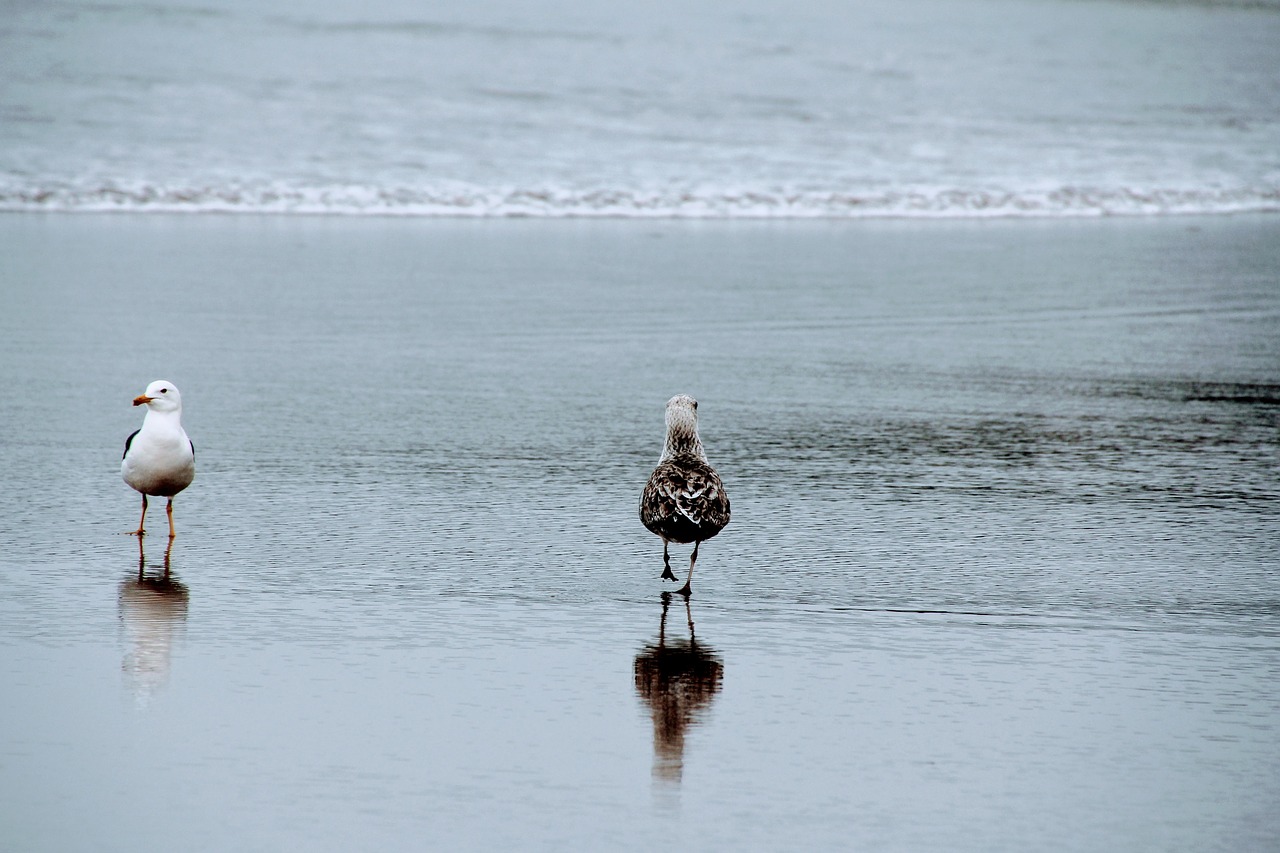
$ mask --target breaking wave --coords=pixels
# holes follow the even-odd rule
[[[442,190],[348,186],[297,188],[274,186],[195,187],[105,184],[100,186],[39,188],[0,187],[0,212],[165,212],[366,215],[491,218],[523,217],[542,218],[800,219],[811,218],[959,218],[1131,216],[1280,212],[1280,187],[1228,189],[1160,189],[1068,187],[1029,191],[934,189],[868,192],[802,192],[739,190],[642,191],[625,189],[563,190],[545,188],[492,190],[476,189]]]

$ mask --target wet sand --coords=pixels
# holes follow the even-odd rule
[[[0,216],[5,291],[0,320],[0,375],[4,384],[1,582],[0,826],[13,849],[640,848],[978,850],[1263,850],[1276,839],[1280,628],[1276,428],[1280,423],[1280,227],[1273,217],[938,223],[463,222],[315,217]],[[661,449],[663,402],[678,391],[699,397],[702,436],[734,502],[731,526],[701,549],[691,603],[661,598],[661,544],[637,520],[638,494]],[[198,478],[175,502],[179,535],[165,570],[164,535],[130,540],[138,503],[117,472],[124,438],[141,419],[128,402],[156,377],[180,385]]]

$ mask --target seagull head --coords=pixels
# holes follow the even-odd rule
[[[690,396],[681,394],[670,399],[666,406],[666,439],[661,460],[665,460],[677,455],[690,454],[705,460],[705,454],[698,435],[697,418],[697,401]]]
[[[673,431],[678,434],[697,435],[697,401],[689,395],[680,394],[673,397],[666,403],[666,424],[669,432]]]
[[[179,411],[181,407],[181,395],[174,384],[166,380],[157,380],[148,385],[145,392],[132,400],[134,406],[145,405],[152,411],[163,412]]]

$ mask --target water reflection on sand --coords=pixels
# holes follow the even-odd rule
[[[657,641],[643,648],[634,661],[635,688],[650,710],[653,724],[654,761],[653,777],[665,783],[679,783],[683,773],[686,730],[702,721],[722,685],[724,664],[712,648],[697,641],[688,596],[683,599],[689,639],[668,640],[665,627],[673,594],[664,591]]]
[[[687,849],[1068,850],[1271,849],[1280,833],[1280,679],[1280,512],[1275,435],[1280,424],[1280,241],[1275,217],[1162,222],[794,223],[436,222],[102,216],[0,218],[0,254],[13,269],[0,322],[0,373],[11,388],[65,388],[76,400],[51,417],[47,393],[11,394],[1,458],[30,485],[0,493],[0,730],[0,819],[6,850],[183,849],[445,849]],[[738,519],[718,538],[692,612],[679,597],[660,602],[655,551],[634,513],[651,457],[651,409],[681,390],[718,402],[706,412]],[[122,535],[137,505],[117,473],[119,439],[137,427],[127,389],[161,374],[190,385],[206,461],[165,577],[164,537],[147,537],[144,556]],[[162,305],[182,345],[149,346],[134,333],[139,305]]]
[[[119,617],[124,630],[125,653],[122,664],[125,682],[139,707],[145,707],[156,692],[168,682],[175,639],[185,625],[190,595],[187,586],[174,576],[171,566],[172,540],[165,550],[162,564],[148,567],[142,537],[138,541],[138,570],[119,583],[118,603]]]

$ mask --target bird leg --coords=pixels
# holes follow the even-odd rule
[[[698,553],[698,549],[700,542],[695,541],[695,547],[692,553],[691,557],[689,570],[685,585],[676,592],[686,597],[691,596],[691,580]]]
[[[658,642],[659,648],[665,647],[665,629],[668,610],[670,602],[670,593],[664,591],[661,595],[662,609]]]
[[[145,492],[142,496],[142,506],[140,523],[137,530],[127,532],[127,535],[134,535],[140,537],[145,535],[144,525],[148,504]]]
[[[169,528],[169,537],[170,543],[175,538],[176,534],[173,523],[173,519],[172,498],[169,498],[167,504],[167,513]]]
[[[662,580],[667,580],[676,581],[677,579],[671,569],[669,557],[668,542],[664,537],[664,571],[661,577]]]

